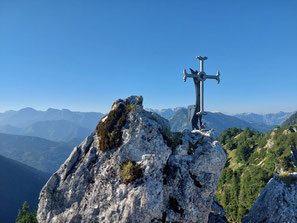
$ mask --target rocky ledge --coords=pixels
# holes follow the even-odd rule
[[[53,174],[40,193],[37,216],[38,222],[74,222],[163,222],[207,222],[220,174],[226,160],[226,156],[219,142],[213,139],[211,132],[199,132],[193,133],[187,130],[181,133],[171,133],[167,120],[154,113],[145,111],[142,106],[142,97],[132,96],[124,100],[117,100],[113,105],[109,114],[101,119],[95,131],[88,136],[79,146],[74,148],[69,157],[57,172]]]
[[[249,212],[248,216],[244,217],[242,220],[243,223],[262,223],[266,222],[273,223],[279,223],[283,222],[288,223],[297,223],[297,212],[296,214],[297,206],[297,173],[292,173],[285,175],[280,175],[276,174],[268,183],[264,188],[259,196],[256,200]]]

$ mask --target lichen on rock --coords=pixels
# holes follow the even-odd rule
[[[121,222],[207,222],[220,174],[226,160],[226,156],[220,144],[207,133],[193,133],[187,130],[180,133],[173,133],[169,131],[169,124],[167,120],[154,113],[145,111],[142,106],[142,97],[132,96],[123,100],[117,100],[113,105],[110,113],[100,121],[95,131],[86,138],[81,145],[75,148],[66,161],[49,180],[40,193],[37,217],[39,222]],[[195,147],[191,155],[187,154],[190,146]],[[203,136],[203,143],[200,142]]]

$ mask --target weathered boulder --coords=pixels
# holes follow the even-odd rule
[[[248,216],[244,217],[242,220],[243,223],[265,223],[263,222],[276,223],[284,222],[287,223],[296,223],[297,221],[297,173],[293,173],[289,175],[280,176],[277,174],[272,178],[264,188],[250,210]]]
[[[111,112],[100,121],[95,131],[86,138],[79,146],[74,148],[69,157],[56,173],[52,175],[40,193],[37,217],[39,223],[48,222],[89,222],[174,222],[207,222],[220,174],[226,160],[226,156],[219,142],[213,139],[209,132],[203,133],[199,132],[193,133],[187,130],[182,133],[170,133],[168,121],[153,113],[145,111],[142,106],[142,97],[132,96],[124,100],[118,100],[113,104]]]

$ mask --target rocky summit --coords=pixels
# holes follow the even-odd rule
[[[139,222],[143,223],[150,222],[208,222],[209,216],[213,202],[215,192],[221,171],[226,161],[226,156],[219,142],[212,138],[212,131],[200,132],[193,132],[186,130],[181,133],[171,133],[168,121],[155,113],[146,111],[142,107],[143,98],[139,96],[132,96],[122,100],[117,100],[113,105],[111,111],[98,124],[96,130],[87,137],[79,146],[74,148],[68,159],[64,163],[51,177],[41,191],[37,215],[38,222],[42,223],[47,222],[89,222]]]
[[[289,223],[297,223],[297,216],[296,212],[297,206],[297,173],[292,173],[285,175],[280,175],[276,174],[268,183],[264,188],[259,196],[256,200],[249,212],[248,216],[244,217],[242,220],[243,223],[261,223],[265,222],[274,223],[278,223],[282,222]]]

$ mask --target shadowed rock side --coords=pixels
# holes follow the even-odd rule
[[[226,156],[219,142],[212,139],[211,132],[201,133],[192,133],[186,129],[183,133],[170,133],[168,121],[154,113],[145,111],[142,106],[142,97],[132,96],[124,100],[118,100],[113,104],[111,112],[100,121],[96,130],[84,140],[80,146],[76,147],[66,161],[50,179],[40,193],[37,216],[39,223],[48,222],[144,222],[207,222],[220,174],[226,160]],[[114,135],[121,136],[121,139],[115,138]],[[101,131],[104,127],[108,134]]]
[[[282,222],[291,223],[296,223],[297,221],[297,173],[292,173],[294,174],[279,176],[277,173],[264,188],[259,196],[256,200],[249,212],[248,216],[244,217],[242,220],[243,223],[278,223]]]
[[[226,213],[224,208],[219,202],[215,196],[213,199],[213,201],[209,215],[208,223],[228,223],[226,216]]]

